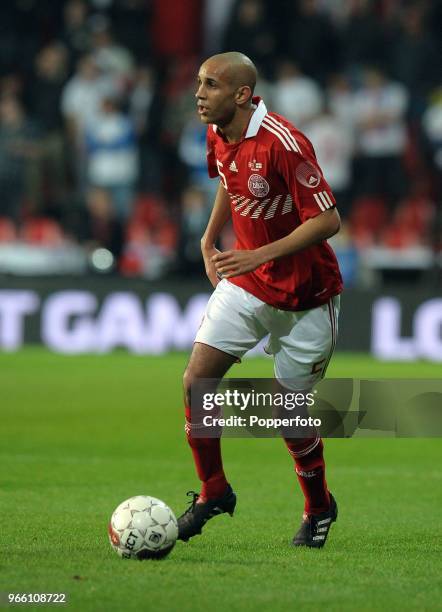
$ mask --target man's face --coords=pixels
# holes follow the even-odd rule
[[[235,101],[237,90],[228,77],[228,67],[215,61],[207,61],[201,67],[198,76],[198,88],[196,93],[198,114],[202,122],[208,124],[215,124],[221,127],[231,122],[235,114],[237,105]]]

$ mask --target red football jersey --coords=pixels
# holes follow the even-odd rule
[[[264,102],[256,96],[252,101],[256,106],[244,136],[238,143],[229,144],[214,125],[209,125],[207,133],[207,154],[209,177],[218,176],[230,197],[233,226],[237,241],[235,248],[239,250],[251,250],[282,238],[309,219],[335,206],[335,199],[318,165],[312,144],[305,136],[284,118],[274,113],[268,113]],[[282,310],[305,310],[319,306],[342,291],[342,280],[335,254],[327,242],[323,242],[296,253],[262,265],[253,272],[229,279],[233,283],[243,288],[266,303]]]

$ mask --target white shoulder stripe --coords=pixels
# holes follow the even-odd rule
[[[280,127],[277,126],[270,122],[267,122],[265,118],[262,125],[271,131],[278,136],[281,141],[287,144],[289,150],[294,152],[298,152],[294,144],[283,131]]]
[[[327,201],[324,195],[324,192],[319,192],[319,194],[318,194],[322,201],[326,209],[329,209],[331,207]]]
[[[321,211],[325,211],[325,209],[317,193],[314,193],[313,195],[318,205],[321,210]]]
[[[323,192],[318,192],[313,194],[314,197],[318,205],[322,211],[335,207],[327,191],[321,191]]]
[[[286,142],[283,138],[277,131],[270,127],[263,121],[261,125],[266,129],[272,133],[277,136],[284,146],[286,150],[293,150]]]
[[[282,139],[286,142],[289,147],[289,151],[290,150],[297,152],[297,150],[295,144],[279,126],[274,124],[275,123],[271,122],[271,118],[267,115],[263,122],[268,128],[269,129],[276,130],[280,135]]]
[[[335,206],[334,205],[327,191],[325,191],[323,192],[331,207]]]
[[[285,133],[287,140],[292,144],[294,148],[297,152],[301,153],[300,148],[293,135],[288,129],[288,128],[274,118],[269,115],[266,115],[265,120],[284,133]]]

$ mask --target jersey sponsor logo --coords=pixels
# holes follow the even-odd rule
[[[295,173],[296,178],[300,183],[306,187],[313,188],[317,187],[321,180],[321,176],[319,170],[312,164],[308,162],[301,162],[297,167]]]
[[[248,183],[248,187],[250,192],[256,197],[265,197],[269,193],[270,187],[268,183],[265,178],[257,174],[252,174],[249,178]]]
[[[238,169],[234,160],[233,160],[230,165],[229,168],[230,171],[234,172],[238,172]]]

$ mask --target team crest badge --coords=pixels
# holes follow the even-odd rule
[[[268,183],[265,178],[257,174],[252,174],[249,178],[248,183],[248,187],[250,192],[256,197],[260,197],[260,198],[264,197],[269,193],[270,187]]]

